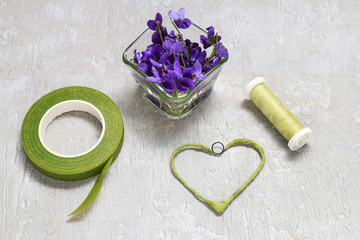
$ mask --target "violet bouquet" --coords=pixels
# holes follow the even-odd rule
[[[228,57],[228,52],[224,45],[220,42],[221,38],[212,26],[206,28],[207,33],[199,36],[200,43],[190,41],[184,37],[180,30],[189,28],[192,24],[191,20],[185,17],[185,11],[183,7],[177,12],[170,10],[168,15],[175,29],[169,32],[163,24],[163,19],[161,14],[157,13],[154,20],[148,20],[147,25],[152,32],[151,43],[145,50],[138,52],[136,48],[134,51],[134,58],[130,60],[142,71],[147,75],[146,80],[157,84],[163,88],[167,93],[174,97],[178,97],[192,90],[205,78],[207,73],[223,59]]]

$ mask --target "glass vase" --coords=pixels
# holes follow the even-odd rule
[[[189,89],[186,93],[176,97],[171,95],[164,90],[159,84],[146,80],[147,74],[140,70],[132,60],[134,57],[134,49],[140,52],[146,50],[147,46],[151,44],[151,37],[154,32],[149,29],[147,29],[129,45],[124,52],[122,58],[124,63],[130,68],[132,76],[133,76],[137,84],[139,92],[154,106],[169,118],[174,119],[180,119],[186,117],[206,99],[208,98],[213,89],[214,84],[219,75],[224,63],[228,60],[228,57],[221,59],[221,61],[205,73],[206,77],[201,81],[195,84],[195,88],[192,90]],[[187,29],[181,29],[184,38],[196,42],[200,43],[200,35],[205,35],[206,37],[207,32],[192,22],[192,25]]]

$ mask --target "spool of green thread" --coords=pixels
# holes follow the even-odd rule
[[[310,138],[313,132],[310,128],[304,127],[301,124],[296,118],[289,110],[285,108],[278,98],[267,88],[266,84],[266,80],[262,77],[258,77],[249,82],[244,89],[244,94],[247,100],[251,99],[254,103],[269,120],[282,135],[289,141],[288,144],[289,148],[294,151],[297,150],[306,144]]]

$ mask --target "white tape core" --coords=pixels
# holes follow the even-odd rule
[[[77,157],[85,154],[89,152],[95,148],[99,144],[103,137],[105,132],[105,121],[103,116],[99,109],[92,104],[88,102],[80,100],[69,100],[58,103],[49,109],[47,111],[43,116],[40,121],[38,131],[40,141],[46,150],[55,155],[60,157],[69,158]],[[48,126],[54,119],[62,114],[68,112],[72,111],[79,111],[86,112],[91,114],[99,120],[102,126],[102,129],[100,137],[94,146],[93,146],[88,150],[79,154],[71,155],[65,155],[53,152],[45,143],[44,139],[45,137],[45,131]]]
[[[254,79],[247,84],[244,89],[244,95],[247,100],[250,100],[250,94],[253,89],[258,85],[263,83],[267,83],[266,82],[265,78],[261,77],[258,77]]]
[[[313,133],[311,129],[309,128],[303,128],[293,136],[290,140],[288,144],[289,148],[294,151],[297,150],[307,143]]]

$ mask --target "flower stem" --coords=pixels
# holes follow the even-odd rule
[[[186,43],[185,43],[184,39],[180,38],[180,36],[178,38],[180,41],[184,43],[184,47],[188,58],[189,60],[189,55],[188,51],[186,47]],[[171,22],[177,31],[179,35],[181,35],[181,34],[178,28],[172,19],[171,20],[170,18]]]
[[[184,66],[185,69],[186,67],[186,66],[182,53],[180,51],[180,55]]]
[[[188,59],[190,59],[188,49],[186,47],[186,43],[182,38],[181,40],[184,44],[184,46],[187,56]]]
[[[215,38],[215,46],[209,57],[209,61],[210,60],[215,56],[217,52],[218,42],[218,33],[216,33]]]
[[[216,51],[214,48],[209,57],[209,61],[210,60],[215,56]]]
[[[172,96],[177,98],[177,97],[182,95],[182,93],[177,89],[173,91],[171,95],[172,95]]]
[[[174,23],[172,19],[171,20],[170,18],[171,22],[179,34],[181,34],[178,28],[175,23]]]
[[[215,46],[215,52],[217,52],[218,40],[218,34],[217,32],[215,36],[216,40],[216,46],[215,44],[216,48]]]
[[[159,33],[162,43],[163,43],[163,41],[161,29],[158,22],[156,22],[156,23]]]

